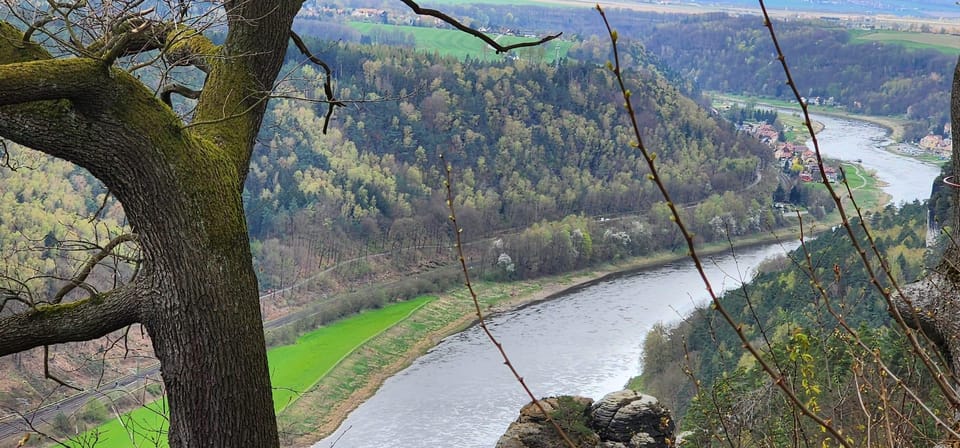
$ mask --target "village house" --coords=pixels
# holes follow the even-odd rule
[[[929,134],[922,138],[919,143],[920,148],[940,155],[949,156],[952,150],[952,138],[933,134]]]
[[[765,122],[758,123],[744,123],[740,128],[741,131],[745,132],[766,144],[772,146],[779,141],[780,134],[779,133],[774,126]]]

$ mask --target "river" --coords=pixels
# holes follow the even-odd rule
[[[489,324],[537,397],[571,393],[596,398],[623,387],[627,379],[640,373],[641,344],[645,335],[655,323],[676,321],[708,300],[704,286],[691,263],[686,261],[602,281],[543,303],[493,317]],[[408,368],[387,380],[376,394],[352,413],[334,434],[313,447],[326,448],[336,441],[336,448],[492,447],[527,399],[479,328],[474,327],[446,339]],[[887,184],[885,189],[896,203],[928,198],[932,179],[940,172],[937,167],[884,151],[887,131],[871,123],[821,116],[815,118],[826,126],[819,136],[824,155],[847,160],[861,160],[864,166],[875,171]],[[774,244],[709,258],[707,269],[715,289],[732,289],[749,277],[760,261],[797,246],[792,242],[785,247]]]
[[[890,152],[882,149],[894,142],[889,137],[889,133],[885,128],[863,121],[819,115],[813,115],[813,120],[824,124],[824,128],[818,135],[822,156],[850,161],[860,161],[862,166],[877,173],[880,180],[886,184],[884,191],[891,195],[891,203],[896,204],[929,198],[933,180],[939,173],[939,169],[931,164]],[[812,142],[808,142],[807,146],[812,149]]]

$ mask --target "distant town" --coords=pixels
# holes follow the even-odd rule
[[[783,173],[791,173],[796,176],[802,181],[806,182],[821,181],[821,176],[815,152],[803,144],[782,141],[781,132],[772,124],[763,121],[751,123],[746,122],[738,126],[739,131],[747,133],[773,149],[775,158],[779,161]],[[825,165],[824,170],[828,181],[832,183],[840,180],[840,172],[837,167]]]

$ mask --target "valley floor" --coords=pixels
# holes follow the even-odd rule
[[[372,339],[349,356],[283,412],[278,418],[284,446],[307,446],[334,432],[347,415],[375,393],[385,380],[403,369],[446,337],[463,330],[476,322],[475,309],[465,288],[447,292],[392,328]],[[483,283],[475,284],[485,315],[508,311],[557,297],[570,289],[602,280],[607,276],[647,269],[685,258],[684,253],[664,253],[603,266],[595,269],[535,280],[506,283]],[[733,244],[736,248],[797,238],[800,230],[787,228],[776,232],[743,239]],[[700,248],[701,255],[729,250],[730,244],[719,244]],[[828,230],[831,225],[820,225],[821,230]],[[510,347],[505,348],[509,355]],[[805,232],[810,235],[809,227]]]

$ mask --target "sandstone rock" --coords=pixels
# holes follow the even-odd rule
[[[623,443],[626,448],[653,448],[666,447],[672,444],[675,427],[668,410],[662,406],[656,398],[629,390],[624,390],[611,393],[594,403],[591,412],[593,426],[602,440]]]
[[[659,404],[657,398],[625,390],[609,394],[595,404],[591,399],[582,397],[551,397],[540,401],[545,411],[559,423],[580,448],[663,448],[672,446],[674,426],[668,410]],[[534,404],[530,403],[521,409],[519,418],[511,425],[497,443],[496,448],[554,448],[566,446],[553,427]]]
[[[519,418],[513,423],[499,440],[496,448],[547,448],[564,447],[565,443],[554,428],[547,420],[536,405],[531,402],[521,409]],[[561,426],[572,425],[589,430],[589,410],[593,400],[585,397],[570,397],[569,401],[563,400],[564,397],[551,397],[540,400],[541,405],[547,413],[560,422]],[[587,448],[597,447],[600,438],[592,433],[582,434],[567,430],[569,436],[582,447]],[[566,409],[561,409],[564,401],[568,406],[579,410],[572,414]]]

